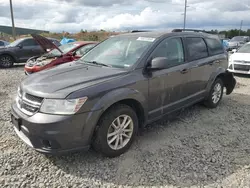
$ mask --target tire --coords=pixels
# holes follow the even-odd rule
[[[4,55],[0,56],[0,67],[5,68],[11,68],[13,66],[14,62],[13,58],[11,56],[7,55]]]
[[[110,157],[116,157],[126,152],[130,147],[137,133],[138,129],[138,118],[134,110],[130,107],[122,104],[118,104],[110,108],[101,118],[98,124],[97,132],[95,132],[94,139],[92,145],[96,151],[101,153],[105,156]],[[118,129],[118,116],[120,121],[121,127],[124,122],[125,124],[122,128]],[[124,133],[123,129],[126,130]],[[108,134],[110,134],[109,136],[108,138]]]
[[[208,108],[216,108],[219,104],[223,96],[224,83],[223,82],[220,78],[217,78],[213,84],[209,93],[209,95],[207,99],[204,103]]]

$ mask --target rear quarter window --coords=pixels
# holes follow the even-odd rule
[[[203,38],[197,37],[189,37],[185,39],[186,46],[188,54],[188,57],[189,61],[192,61],[200,59],[207,57],[208,57],[208,51],[207,46]]]
[[[205,39],[206,42],[209,49],[209,51],[211,55],[215,55],[219,54],[224,53],[223,45],[221,41],[220,43],[220,41],[215,39],[212,39],[208,38],[210,39]]]

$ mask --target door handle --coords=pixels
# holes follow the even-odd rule
[[[186,74],[188,71],[188,69],[184,69],[180,71],[182,74]]]

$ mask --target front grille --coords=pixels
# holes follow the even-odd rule
[[[239,60],[236,60],[233,62],[238,63],[250,63],[250,61],[246,61],[242,60],[243,61]]]
[[[17,104],[18,108],[24,113],[28,115],[32,115],[38,111],[42,103],[43,99],[44,98],[34,96],[23,92],[24,91],[20,90],[18,91]]]
[[[25,96],[27,99],[35,102],[41,103],[43,100],[43,98],[31,95],[27,93],[26,92]]]
[[[249,71],[250,70],[250,66],[248,65],[239,65],[235,64],[234,66],[234,70],[245,71]]]

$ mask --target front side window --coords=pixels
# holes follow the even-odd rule
[[[244,45],[240,48],[239,48],[237,52],[240,53],[250,53],[250,44],[248,43]]]
[[[8,45],[8,46],[13,47],[15,47],[20,44],[25,40],[23,39],[18,39],[16,40]]]
[[[198,38],[199,37],[195,38],[186,38],[186,43],[187,47],[188,55],[190,61],[201,59],[207,57],[208,57],[208,52],[207,47],[205,42],[202,38]]]
[[[160,43],[157,47],[153,53],[152,58],[160,57],[164,57],[168,59],[167,60],[169,64],[168,66],[169,68],[175,66],[182,64],[184,61],[184,54],[182,42],[180,38],[173,38],[171,39],[167,39]]]
[[[214,55],[219,54],[224,52],[223,47],[223,40],[222,43],[219,41],[215,39],[213,39],[207,38],[209,39],[205,39],[211,54]]]
[[[128,68],[135,64],[145,51],[152,45],[155,38],[146,37],[124,36],[115,36],[117,37],[112,37],[101,43],[80,59],[82,60],[80,61],[87,62],[96,62],[118,68]]]

